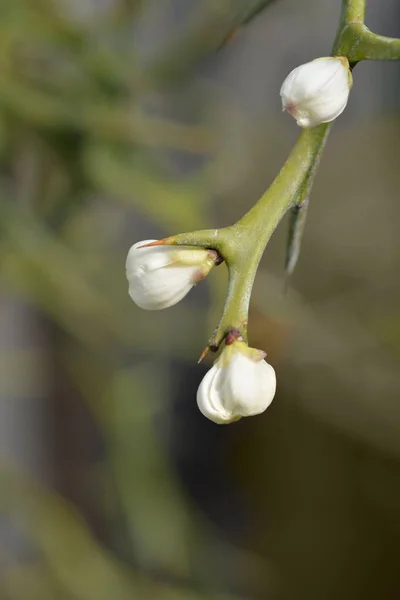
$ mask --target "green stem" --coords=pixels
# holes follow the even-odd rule
[[[332,54],[337,55],[346,56],[352,66],[363,60],[400,60],[400,39],[383,36],[373,33],[365,26],[364,21],[366,0],[344,0],[342,5],[341,22],[341,26],[338,31],[334,44]]]
[[[340,23],[337,32],[332,51],[332,55],[337,56],[348,56],[351,49],[356,43],[356,39],[354,39],[352,25],[355,24],[362,25],[364,21],[366,6],[366,0],[342,0],[342,8],[340,18]]]
[[[350,63],[355,63],[364,60],[400,60],[400,39],[387,37],[376,34],[370,31],[365,25],[354,23],[350,29],[349,34],[353,39],[347,55]]]
[[[285,213],[298,198],[301,190],[306,188],[309,194],[322,152],[332,124],[323,124],[316,128],[303,130],[285,164],[272,184],[252,209],[235,225],[222,231],[227,242],[218,249],[226,261],[229,271],[229,289],[221,321],[209,341],[209,347],[214,350],[218,348],[221,342],[231,329],[238,329],[247,342],[247,326],[249,305],[252,288],[259,263],[266,246],[273,232]],[[342,56],[340,39],[349,22],[354,21],[363,22],[364,18],[366,0],[343,0],[341,18],[333,53]]]
[[[366,7],[366,0],[343,0],[340,21],[341,24],[347,24],[353,22],[357,22],[362,23],[364,22]]]
[[[229,270],[229,284],[228,295],[220,323],[209,342],[210,347],[217,348],[228,332],[233,328],[239,330],[245,340],[247,340],[247,320],[251,291],[259,263],[269,239],[285,213],[296,200],[299,189],[315,171],[332,124],[324,124],[312,129],[303,129],[286,162],[272,184],[252,209],[234,225],[221,231],[230,242],[224,249],[223,254]]]

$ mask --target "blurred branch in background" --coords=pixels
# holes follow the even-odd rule
[[[144,3],[112,2],[108,6],[62,5],[46,1],[35,3],[19,1],[4,4],[0,28],[0,90],[2,171],[1,236],[1,278],[11,302],[26,302],[45,318],[44,370],[30,376],[32,380],[47,376],[52,404],[35,399],[36,410],[42,414],[50,408],[56,418],[65,394],[67,403],[66,424],[86,428],[73,418],[76,395],[88,404],[105,451],[88,460],[81,457],[86,480],[78,491],[66,484],[60,445],[51,441],[58,433],[48,425],[32,449],[42,454],[47,465],[43,474],[51,486],[83,500],[98,467],[101,473],[99,512],[104,533],[90,533],[88,522],[71,505],[29,478],[5,468],[2,478],[2,511],[13,524],[23,525],[23,536],[9,533],[28,560],[9,554],[3,567],[5,593],[11,598],[49,597],[82,598],[218,598],[209,588],[215,577],[204,577],[204,565],[214,560],[206,548],[214,539],[215,548],[236,564],[247,564],[254,579],[257,562],[219,542],[217,536],[188,502],[154,427],[154,420],[166,418],[167,406],[158,403],[171,395],[167,360],[173,333],[183,326],[197,353],[198,309],[189,308],[152,328],[131,319],[131,306],[122,284],[120,234],[126,235],[127,210],[134,211],[133,230],[145,227],[146,220],[156,220],[156,228],[183,228],[206,221],[209,188],[208,163],[217,148],[215,136],[204,123],[184,123],[149,109],[153,86],[159,84],[159,58],[154,57],[154,67],[142,69],[132,35],[146,12]],[[202,36],[209,24],[216,25],[211,2],[202,17],[191,15],[196,29],[178,43],[198,49],[184,53],[183,72],[219,45],[231,27],[239,24],[226,5],[211,43]],[[8,359],[9,372],[4,371],[5,403],[20,402],[18,391],[32,395],[26,372],[19,374],[24,384],[17,387],[12,379],[18,372],[19,355],[13,349],[15,361]],[[173,152],[191,154],[205,166],[193,176],[175,176]],[[164,357],[156,380],[151,365],[142,363],[143,355]],[[175,356],[185,361],[190,347],[184,339],[174,349]],[[162,51],[164,69],[175,68],[175,52]],[[19,431],[13,432],[23,449],[23,436],[29,433],[30,423],[21,421]],[[35,356],[35,340],[32,336],[26,362]],[[201,568],[194,568],[199,553],[207,557]],[[89,511],[85,500],[80,510]],[[125,565],[115,556],[122,553]]]

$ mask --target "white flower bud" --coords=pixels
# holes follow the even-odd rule
[[[248,347],[243,341],[236,340],[231,345],[226,345],[221,355],[204,377],[198,389],[197,396],[197,403],[202,414],[214,422],[220,424],[227,424],[238,420],[242,417],[250,416],[262,413],[271,403],[274,397],[276,388],[276,380],[274,368],[264,360],[265,352]]]
[[[130,248],[126,262],[126,275],[129,282],[129,294],[134,302],[140,307],[149,310],[157,310],[169,307],[179,302],[190,290],[194,285],[206,276],[215,263],[217,252],[197,247],[165,245],[141,248],[139,247],[157,240],[145,240],[135,244]]]
[[[332,121],[340,115],[346,107],[350,90],[352,85],[352,78],[347,57],[327,57],[317,59],[297,67],[289,74],[283,83],[280,91],[283,109],[288,111],[295,119],[298,125],[305,128],[309,128]]]

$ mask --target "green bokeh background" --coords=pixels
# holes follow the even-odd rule
[[[208,422],[196,409],[196,388],[212,359],[197,367],[196,360],[219,319],[227,283],[225,265],[216,268],[181,304],[156,314],[139,310],[128,298],[124,267],[127,250],[136,241],[190,230],[231,224],[249,209],[274,178],[298,134],[294,121],[280,112],[279,87],[286,74],[299,63],[330,52],[340,9],[339,0],[276,0],[222,47],[223,42],[247,14],[242,1],[97,1],[3,0],[0,6],[0,484],[0,597],[9,600],[255,600],[393,600],[400,597],[400,409],[399,158],[400,154],[399,65],[371,63],[357,66],[349,107],[332,130],[315,183],[300,262],[285,294],[283,268],[287,223],[282,223],[269,244],[258,274],[252,300],[249,328],[251,345],[265,350],[278,375],[278,390],[274,402],[264,415],[222,428]],[[400,36],[400,13],[395,1],[368,2],[367,24],[382,34]]]

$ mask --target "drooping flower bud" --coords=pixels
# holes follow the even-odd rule
[[[129,282],[129,294],[132,299],[139,307],[149,310],[157,310],[169,307],[177,303],[189,292],[192,287],[206,276],[217,260],[218,256],[215,251],[197,247],[164,245],[140,248],[141,246],[157,240],[145,240],[135,244],[130,248],[126,262],[126,275]]]
[[[305,128],[309,128],[332,121],[340,115],[346,107],[350,90],[352,85],[352,78],[347,57],[326,57],[317,59],[299,66],[289,73],[283,83],[280,91],[283,109],[288,111],[295,119],[298,125]]]
[[[274,397],[276,388],[276,380],[274,368],[263,359],[267,355],[260,350],[249,348],[243,341],[235,340],[230,345],[226,345],[220,357],[215,361],[214,365],[205,375],[198,389],[197,396],[197,403],[202,414],[217,424],[227,424],[238,420],[242,417],[250,416],[262,413],[271,403]]]

